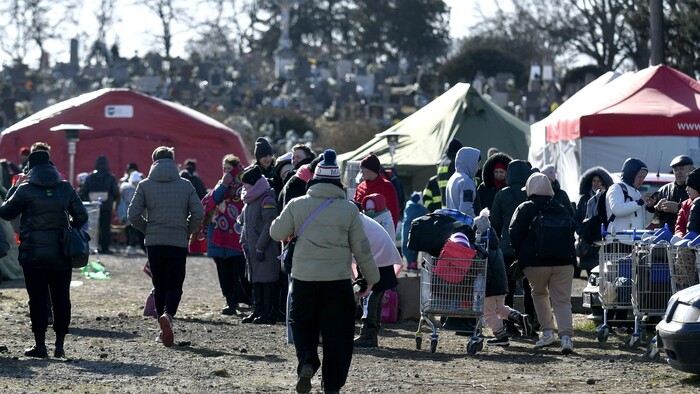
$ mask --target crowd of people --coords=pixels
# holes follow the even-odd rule
[[[176,161],[174,147],[156,147],[147,175],[131,162],[120,180],[111,173],[105,156],[97,157],[94,169],[75,190],[50,162],[50,147],[43,143],[33,144],[0,209],[0,218],[11,221],[19,217],[20,263],[24,271],[35,343],[24,355],[47,358],[46,333],[52,312],[56,338],[54,357],[65,357],[64,342],[72,315],[69,293],[71,266],[61,253],[62,234],[68,226],[82,227],[89,219],[82,201],[100,201],[99,252],[110,253],[112,210],[127,231],[127,255],[146,254],[152,278],[155,313],[160,331],[156,339],[169,348],[175,340],[174,320],[181,300],[187,255],[205,252],[213,259],[225,304],[220,313],[238,317],[241,304],[251,305],[251,313],[241,317],[241,323],[266,324],[288,321],[297,357],[297,392],[310,392],[312,378],[320,368],[324,392],[338,392],[346,382],[354,347],[378,347],[384,293],[396,287],[399,268],[418,269],[418,251],[409,249],[406,240],[412,219],[439,212],[472,217],[475,234],[490,235],[483,318],[494,336],[487,345],[508,346],[512,337],[539,335],[535,349],[560,344],[563,355],[574,352],[571,289],[577,269],[589,271],[598,263],[598,245],[585,245],[581,236],[590,199],[604,193],[609,231],[669,226],[678,237],[700,232],[700,174],[688,156],[678,156],[670,164],[676,179],[653,195],[638,191],[649,169],[640,159],[628,158],[622,165],[622,180],[615,183],[606,168],[591,168],[580,177],[580,198],[574,204],[560,187],[554,166],[536,167],[491,148],[483,165],[480,151],[453,139],[423,193],[413,192],[402,212],[399,194],[376,155],[370,154],[360,162],[362,178],[351,201],[347,197],[334,149],[317,155],[301,143],[276,159],[267,139],[259,137],[254,146],[255,162],[246,168],[233,153],[221,158],[222,178],[208,189],[197,176],[196,159],[186,159],[181,170]],[[294,244],[291,264],[280,264],[280,253],[289,242]],[[402,255],[393,241],[402,215],[404,220]],[[476,323],[465,319],[444,322],[461,332]],[[513,296],[521,290],[524,296],[524,312],[514,309]],[[355,317],[358,306],[362,309],[360,333],[355,337]],[[654,214],[650,224],[645,222],[645,210]]]

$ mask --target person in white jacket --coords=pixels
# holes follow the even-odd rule
[[[371,252],[380,274],[380,279],[369,294],[362,298],[363,313],[360,334],[354,340],[354,347],[378,347],[378,334],[381,327],[381,319],[383,300],[385,291],[395,288],[398,283],[395,272],[395,266],[402,266],[402,259],[392,237],[378,221],[360,212],[359,215],[364,227],[365,232],[370,243]],[[389,223],[392,217],[389,215]]]
[[[634,158],[628,158],[624,163],[622,169],[622,182],[613,184],[608,191],[606,195],[606,210],[609,222],[607,232],[612,233],[620,231],[637,229],[642,230],[646,228],[644,209],[645,205],[649,207],[653,207],[655,203],[655,198],[648,193],[641,194],[638,189],[643,183],[648,171],[647,167],[641,160]]]

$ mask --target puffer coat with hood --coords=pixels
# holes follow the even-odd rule
[[[503,186],[499,187],[495,184],[494,175],[494,171],[496,164],[500,163],[507,168],[508,164],[512,161],[511,157],[504,153],[500,152],[493,155],[487,159],[483,166],[482,173],[482,182],[477,189],[481,206],[491,209],[496,194]]]
[[[640,159],[630,158],[624,162],[622,172],[622,182],[625,186],[627,191],[627,196],[624,195],[622,185],[618,183],[614,184],[610,187],[606,196],[606,209],[609,220],[614,213],[615,217],[613,221],[609,223],[607,231],[613,233],[618,231],[638,229],[641,230],[646,229],[644,207],[644,203],[641,193],[632,186],[636,176],[640,171],[644,170],[648,171],[646,166]]]
[[[491,211],[490,219],[492,226],[501,238],[500,246],[504,256],[511,257],[515,257],[515,253],[510,244],[510,238],[508,229],[513,213],[518,206],[527,199],[527,194],[522,189],[531,173],[531,166],[529,162],[521,160],[514,160],[508,165],[506,179],[507,186],[497,192],[495,196]]]

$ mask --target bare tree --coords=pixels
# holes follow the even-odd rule
[[[78,0],[4,0],[0,9],[0,50],[11,56],[16,62],[24,62],[26,57],[34,48],[40,52],[40,66],[47,66],[43,62],[46,58],[45,47],[50,40],[64,40],[62,25],[76,22],[74,13],[76,9]]]
[[[173,39],[175,34],[172,30],[175,21],[180,21],[184,23],[189,19],[188,12],[189,8],[181,5],[185,0],[142,0],[142,4],[146,6],[149,10],[157,15],[161,23],[162,29],[162,33],[159,37],[163,44],[164,56],[167,60],[171,59],[171,52]]]

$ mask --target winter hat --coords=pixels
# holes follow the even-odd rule
[[[255,142],[254,153],[255,159],[258,160],[263,157],[270,156],[273,154],[273,149],[268,140],[260,136]]]
[[[333,149],[328,149],[323,152],[323,158],[318,164],[315,169],[313,179],[330,180],[335,180],[340,181],[340,171],[338,166],[336,162],[336,153]]]
[[[184,164],[187,171],[192,172],[196,171],[196,160],[192,159],[187,159]],[[134,169],[137,170],[138,172],[138,169]]]
[[[410,201],[416,203],[420,202],[421,198],[421,194],[418,192],[413,192],[410,197]]]
[[[496,163],[495,163],[493,168],[494,170],[499,169],[506,171],[507,171],[507,164],[502,162],[498,162]]]
[[[375,154],[371,153],[363,159],[360,164],[360,168],[365,168],[369,170],[378,174],[381,172],[381,164],[379,160]]]
[[[138,164],[135,162],[131,162],[127,164],[126,172],[135,171],[139,171]]]
[[[370,202],[374,204],[374,212],[380,212],[388,208],[387,207],[386,198],[382,195],[377,193],[373,193],[364,197],[362,201],[363,210],[372,209],[367,207]]]
[[[245,170],[242,176],[241,181],[250,185],[255,185],[258,180],[262,177],[262,172],[260,168],[256,165],[255,165]]]
[[[548,177],[541,173],[533,173],[527,180],[525,187],[521,189],[526,192],[528,197],[533,195],[544,196],[554,196],[554,192],[552,188],[551,183]]]
[[[139,182],[143,179],[143,175],[139,172],[138,171],[134,171],[130,174],[129,179],[129,183]]]
[[[471,248],[471,246],[467,236],[464,233],[460,232],[455,232],[455,233],[451,235],[449,239],[453,242],[458,243],[466,247]]]
[[[282,164],[282,162],[290,162],[291,164],[292,156],[292,152],[288,152],[281,156],[280,156],[276,159],[275,164],[276,166],[280,164]]]
[[[673,168],[677,166],[694,165],[694,163],[691,157],[685,155],[681,155],[676,157],[671,161],[670,166],[671,167]]]
[[[463,147],[463,145],[458,139],[454,138],[453,138],[448,145],[447,154],[448,157],[453,158],[455,157],[457,152]]]
[[[549,164],[542,168],[540,172],[548,177],[551,182],[556,181],[557,179],[556,171],[554,166],[550,164]]]
[[[38,165],[50,164],[50,157],[49,152],[45,151],[39,151],[32,152],[28,157],[28,167],[30,170],[34,167]]]
[[[646,164],[640,160],[635,158],[627,158],[623,164],[622,171],[622,181],[629,185],[633,185],[636,175],[642,170],[648,170]]]
[[[700,192],[700,169],[694,169],[693,171],[688,174],[686,181],[686,185],[690,187],[699,192]]]

